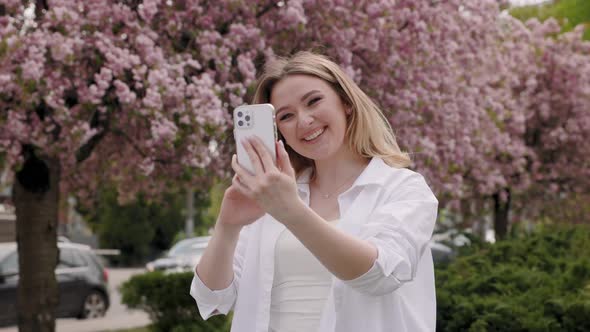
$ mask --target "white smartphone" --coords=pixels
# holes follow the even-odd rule
[[[255,170],[247,153],[242,144],[242,140],[247,137],[255,135],[259,137],[267,148],[276,165],[276,147],[275,143],[277,139],[277,135],[275,119],[275,110],[272,104],[253,104],[251,105],[243,105],[234,109],[233,114],[234,130],[233,130],[237,153],[237,160],[240,165],[254,174]]]

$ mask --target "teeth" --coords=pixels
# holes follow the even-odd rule
[[[324,132],[324,129],[322,128],[320,129],[319,129],[310,135],[304,138],[304,140],[309,141],[310,141],[316,138]]]

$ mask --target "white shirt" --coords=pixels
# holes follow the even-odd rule
[[[329,271],[286,227],[280,235],[275,246],[275,257],[273,285],[271,293],[270,319],[269,332],[285,332],[318,331],[319,325],[326,302],[330,294],[332,281],[332,275]],[[332,220],[329,224],[336,224],[338,220]]]
[[[428,244],[432,234],[437,214],[437,200],[421,175],[408,169],[391,168],[378,158],[373,159],[349,189],[338,197],[340,220],[337,227],[350,234],[374,244],[378,250],[378,257],[368,272],[353,280],[341,280],[333,276],[331,289],[320,324],[319,332],[356,332],[360,331],[383,332],[407,332],[434,331],[436,323],[436,304],[433,263]],[[216,314],[225,314],[234,309],[231,332],[268,332],[271,296],[274,274],[274,248],[277,240],[285,226],[267,214],[254,223],[242,228],[234,257],[234,279],[226,289],[213,291],[204,285],[196,273],[191,284],[190,293],[196,301],[201,315],[204,320]],[[298,179],[299,196],[309,205],[309,171]]]

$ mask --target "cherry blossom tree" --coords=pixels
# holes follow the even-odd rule
[[[507,232],[511,205],[533,212],[542,202],[536,204],[528,200],[531,190],[539,190],[540,179],[547,179],[540,189],[548,194],[550,189],[559,187],[563,191],[574,190],[559,179],[566,175],[579,191],[588,191],[587,174],[589,168],[581,148],[590,129],[586,122],[590,102],[587,93],[590,86],[586,73],[590,64],[589,43],[581,40],[581,27],[574,32],[556,36],[559,29],[554,20],[525,25],[501,11],[502,1],[442,1],[434,2],[394,1],[352,2],[335,0],[322,2],[322,10],[318,10],[314,1],[289,1],[287,6],[298,26],[272,37],[272,45],[276,52],[290,53],[301,48],[315,47],[337,59],[357,82],[376,99],[387,113],[402,144],[413,156],[415,167],[429,179],[444,206],[458,210],[463,206],[488,201],[492,204],[496,235],[501,239]],[[544,108],[547,122],[538,122],[538,115]],[[272,19],[264,29],[272,30],[277,21]],[[548,137],[535,141],[531,137],[542,133]],[[538,100],[545,97],[544,107]]]
[[[266,59],[312,48],[330,56],[383,107],[404,148],[413,154],[414,167],[426,176],[445,207],[458,209],[467,202],[490,200],[496,204],[497,231],[501,237],[505,232],[512,199],[534,187],[586,190],[587,182],[575,180],[589,171],[583,154],[576,154],[588,132],[588,78],[588,44],[580,41],[578,31],[555,37],[551,23],[525,25],[501,12],[498,0],[397,1],[295,0],[284,1],[114,0],[36,0],[34,20],[26,20],[20,0],[1,0],[0,5],[0,154],[6,167],[13,172],[21,273],[19,310],[21,330],[54,330],[52,307],[56,301],[54,271],[57,254],[55,243],[59,191],[75,194],[83,202],[91,202],[99,184],[115,185],[122,200],[131,200],[139,191],[155,197],[171,186],[206,185],[212,175],[225,175],[232,144],[228,134],[229,110],[249,100],[256,77]]]
[[[505,187],[526,188],[531,181],[527,176],[512,177],[511,173],[525,174],[531,152],[523,143],[524,117],[513,97],[511,86],[520,79],[512,69],[526,59],[527,46],[518,42],[525,32],[518,26],[519,22],[508,17],[501,17],[498,3],[494,1],[457,1],[436,2],[388,1],[370,2],[322,1],[323,11],[313,10],[314,2],[289,2],[290,10],[298,12],[297,19],[302,28],[291,30],[288,39],[278,34],[273,42],[275,49],[288,53],[301,48],[315,47],[323,50],[339,61],[356,81],[375,98],[387,113],[402,144],[413,156],[415,167],[428,178],[442,202],[442,206],[458,207],[462,203],[494,196],[506,202],[508,197],[500,197]]]
[[[520,83],[514,87],[515,99],[525,111],[526,129],[523,139],[525,144],[533,151],[535,158],[530,170],[533,183],[527,197],[544,205],[545,201],[557,198],[570,198],[575,201],[579,197],[587,196],[590,191],[590,162],[587,156],[590,151],[590,146],[585,143],[590,134],[590,42],[583,40],[585,25],[580,25],[571,31],[560,35],[561,28],[556,20],[550,19],[541,23],[535,18],[525,23],[531,33],[527,35],[527,44],[531,45],[529,60],[518,69],[521,77]],[[534,216],[537,211],[528,209]]]
[[[225,79],[219,79],[222,70],[215,71],[212,63],[199,61],[186,51],[195,40],[184,36],[182,29],[170,27],[170,35],[162,35],[160,22],[153,22],[159,1],[138,4],[134,2],[88,1],[36,1],[34,20],[27,20],[20,1],[1,1],[0,9],[0,150],[4,164],[14,175],[13,200],[17,217],[17,235],[20,271],[18,311],[20,331],[54,331],[53,308],[57,301],[54,271],[57,261],[56,234],[60,186],[63,192],[74,193],[83,201],[91,201],[97,186],[105,183],[117,186],[123,200],[132,198],[138,190],[155,196],[171,185],[193,186],[206,183],[212,175],[224,173],[225,156],[213,147],[222,143],[227,125],[226,105],[230,89],[236,89]],[[192,21],[201,16],[192,12]]]

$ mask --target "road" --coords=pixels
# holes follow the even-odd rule
[[[74,318],[62,319],[56,320],[56,332],[98,332],[145,326],[150,324],[150,320],[146,312],[135,310],[128,310],[121,302],[121,297],[117,289],[121,284],[135,274],[142,273],[144,269],[109,269],[109,284],[111,299],[111,306],[103,318],[83,320],[79,320]],[[0,328],[0,332],[18,332],[18,327],[14,327]]]

